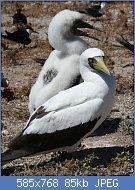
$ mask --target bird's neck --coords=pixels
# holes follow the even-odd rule
[[[82,77],[85,82],[89,82],[96,83],[96,85],[103,86],[101,87],[108,85],[106,82],[106,78],[107,79],[108,79],[107,81],[109,81],[110,75],[108,75],[104,73],[101,71],[94,70],[89,68],[89,65],[88,67],[83,65],[80,65],[80,72]]]
[[[58,36],[58,34],[54,36],[50,35],[48,35],[49,41],[49,42],[54,49],[61,51],[67,54],[76,54],[80,55],[83,51],[87,49],[87,45],[81,38],[69,35],[64,36],[60,34]]]

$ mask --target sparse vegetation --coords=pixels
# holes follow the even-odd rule
[[[98,47],[104,50],[107,55],[106,60],[110,70],[113,72],[116,78],[117,88],[116,99],[114,107],[110,115],[104,123],[101,128],[90,137],[83,142],[83,146],[79,147],[77,152],[70,154],[64,152],[54,153],[19,159],[3,167],[2,171],[2,175],[36,175],[90,175],[94,176],[105,175],[133,175],[133,102],[133,93],[134,89],[133,72],[133,53],[123,48],[119,48],[111,45],[115,43],[115,36],[120,33],[129,40],[133,41],[133,2],[110,2],[106,8],[105,15],[98,20],[85,15],[86,20],[93,23],[97,26],[103,28],[104,32],[99,33],[91,30],[89,32],[96,37],[100,38],[101,42],[92,41],[88,38],[84,38],[90,47]],[[32,43],[25,47],[10,41],[2,40],[2,68],[4,76],[9,79],[9,88],[4,90],[2,96],[2,132],[2,151],[5,151],[10,140],[21,131],[29,117],[28,106],[28,98],[31,87],[34,83],[42,67],[31,58],[47,58],[51,51],[51,48],[48,42],[46,34],[49,22],[54,15],[61,10],[69,8],[70,9],[77,9],[84,6],[87,7],[92,3],[86,2],[76,2],[72,3],[56,2],[18,2],[23,8],[23,12],[28,18],[35,30],[39,30],[39,35],[31,35]],[[15,13],[16,2],[2,2],[2,34],[5,30],[9,30],[12,26],[12,20],[11,16]]]

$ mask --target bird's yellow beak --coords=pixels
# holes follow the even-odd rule
[[[95,69],[100,70],[108,75],[110,75],[110,73],[103,60],[103,57],[97,57],[95,58],[97,62],[96,62],[95,66],[94,64]]]

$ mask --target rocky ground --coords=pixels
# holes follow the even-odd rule
[[[94,36],[101,38],[100,42],[85,38],[90,47],[98,47],[104,50],[108,67],[115,74],[117,85],[117,91],[114,106],[109,116],[100,128],[92,136],[84,140],[81,147],[76,152],[71,155],[67,155],[66,153],[54,153],[26,158],[16,160],[9,164],[4,166],[2,170],[2,175],[133,175],[133,93],[134,89],[133,72],[133,53],[126,49],[113,46],[113,44],[116,44],[115,37],[121,34],[132,43],[133,41],[133,2],[110,2],[106,7],[105,13],[101,18],[97,19],[85,15],[84,19],[101,28],[105,31],[100,33],[94,31]],[[2,40],[2,68],[4,76],[9,79],[9,87],[6,89],[2,89],[2,151],[6,150],[10,140],[21,131],[29,117],[28,106],[28,98],[31,87],[35,82],[39,72],[41,70],[42,66],[34,61],[33,58],[47,58],[51,50],[50,46],[47,39],[47,32],[48,26],[53,16],[60,11],[67,8],[73,10],[85,6],[90,6],[92,3],[86,3],[42,2],[21,2],[19,3],[23,8],[23,13],[28,17],[28,21],[39,34],[31,34],[32,43],[25,47],[19,44],[6,40]],[[2,2],[2,34],[5,30],[10,31],[12,24],[12,16],[15,12],[16,4],[15,2]]]

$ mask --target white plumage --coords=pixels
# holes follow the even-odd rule
[[[97,118],[101,115],[101,111],[105,110],[104,111],[104,113],[105,117],[113,103],[115,91],[114,89],[115,81],[112,75],[111,76],[98,71],[90,72],[90,69],[88,64],[84,58],[88,58],[88,56],[92,56],[94,57],[99,54],[100,56],[104,56],[103,52],[100,50],[96,48],[92,48],[87,50],[82,54],[80,69],[80,72],[84,82],[81,84],[71,88],[64,91],[59,92],[58,95],[57,95],[53,97],[44,104],[42,105],[44,108],[45,112],[51,112],[44,119],[44,117],[39,120],[38,119],[34,121],[33,125],[32,125],[25,130],[24,134],[35,133],[39,133],[41,134],[47,132],[52,132],[56,130],[62,129],[63,125],[65,126],[66,123],[66,128],[83,123],[92,119],[93,120]],[[49,121],[48,125],[44,128],[44,124],[45,120],[43,119],[50,120]],[[63,121],[60,126],[57,126],[56,123],[61,123],[59,122]],[[84,115],[84,117],[79,118],[81,117],[79,116]],[[88,114],[86,114],[86,109],[87,111]],[[79,106],[81,107],[79,110]],[[105,102],[104,100],[105,97]]]
[[[50,98],[58,93],[59,91],[64,90],[74,85],[79,83],[79,78],[80,74],[79,69],[79,61],[80,55],[83,51],[87,49],[87,44],[78,36],[80,35],[84,36],[88,36],[88,34],[84,32],[77,29],[77,27],[82,28],[80,27],[85,27],[99,30],[89,24],[82,21],[82,14],[74,11],[67,10],[63,10],[56,15],[52,20],[49,26],[48,34],[49,42],[55,50],[50,54],[43,67],[40,73],[36,82],[33,86],[30,93],[29,98],[29,111],[31,115],[35,109],[46,101]]]
[[[81,140],[89,135],[100,126],[100,125],[105,119],[111,110],[114,102],[115,92],[115,80],[112,74],[108,70],[104,64],[103,59],[104,54],[102,50],[95,48],[90,48],[83,52],[80,58],[80,72],[84,82],[76,86],[60,92],[55,96],[50,99],[36,110],[31,116],[26,126],[20,135],[13,140],[9,147],[9,151],[3,154],[3,162],[10,161],[19,157],[26,156],[41,152],[45,152],[46,153],[54,150],[65,149],[69,151],[73,151],[77,146]]]

